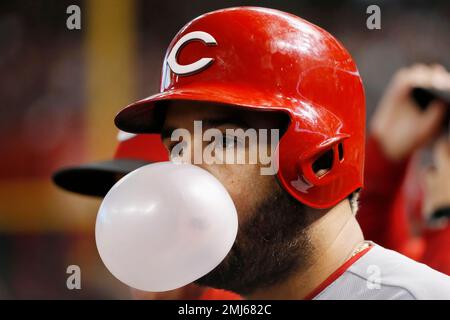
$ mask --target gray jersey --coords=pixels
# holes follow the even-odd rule
[[[450,299],[450,277],[437,271],[425,265],[412,260],[394,251],[389,250],[375,244],[370,250],[361,257],[352,265],[338,278],[325,288],[324,290],[314,297],[314,299],[323,300],[329,299],[334,300],[357,300],[380,299],[384,300],[391,299],[398,299],[402,300],[411,299]]]

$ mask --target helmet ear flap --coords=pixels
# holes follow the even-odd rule
[[[321,149],[318,153],[303,160],[300,160],[299,167],[300,173],[309,184],[316,186],[322,186],[331,182],[337,176],[330,174],[338,168],[344,159],[344,150],[343,141],[345,137],[334,138],[333,140],[323,144]]]

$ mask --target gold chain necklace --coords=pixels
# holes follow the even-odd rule
[[[354,256],[371,246],[373,244],[369,241],[364,241],[356,247],[356,248],[352,253],[350,258],[354,257]]]

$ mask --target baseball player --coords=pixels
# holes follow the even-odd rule
[[[276,10],[251,7],[239,7],[215,11],[198,17],[183,27],[170,44],[163,65],[160,93],[128,106],[117,115],[115,122],[121,130],[138,133],[147,132],[161,133],[168,151],[179,148],[171,133],[180,127],[191,133],[194,141],[184,141],[186,154],[194,155],[196,146],[209,146],[195,131],[197,121],[201,121],[203,127],[219,130],[225,137],[216,146],[241,152],[259,147],[248,142],[243,145],[236,141],[239,137],[227,135],[228,129],[280,130],[280,138],[272,155],[278,160],[275,175],[261,175],[262,163],[204,163],[197,164],[218,178],[228,190],[238,210],[239,230],[234,246],[221,264],[196,283],[231,290],[247,298],[280,299],[450,299],[450,278],[428,267],[364,239],[356,218],[358,192],[363,186],[365,101],[362,82],[353,59],[342,45],[326,31],[298,17]],[[272,147],[269,143],[264,151],[270,153]]]
[[[361,196],[361,209],[357,216],[365,236],[388,248],[398,251],[410,257],[421,261],[446,274],[450,274],[450,261],[446,246],[447,240],[450,235],[450,225],[446,224],[448,217],[434,218],[439,216],[439,212],[448,207],[450,203],[447,186],[448,174],[446,174],[447,152],[437,152],[437,150],[445,150],[448,142],[435,143],[434,169],[429,168],[426,189],[433,189],[424,196],[417,190],[420,185],[416,174],[407,176],[407,167],[412,162],[414,171],[418,171],[417,157],[412,159],[415,153],[437,139],[441,132],[447,109],[445,102],[439,99],[432,100],[425,110],[421,110],[412,97],[412,90],[418,87],[438,90],[450,90],[450,74],[441,65],[430,65],[417,64],[400,70],[394,76],[372,118],[366,154],[367,158],[365,171],[366,185]],[[411,231],[412,219],[417,220],[419,225],[414,236]],[[420,203],[425,200],[425,219]],[[434,170],[441,174],[433,174]]]
[[[167,161],[168,157],[167,151],[162,144],[160,136],[156,134],[141,134],[137,135],[119,131],[117,138],[119,143],[114,155],[114,159],[77,166],[63,168],[57,171],[53,176],[54,183],[66,190],[86,195],[104,197],[114,184],[122,177],[128,173],[144,165],[156,162]],[[162,293],[154,293],[131,289],[132,298],[141,299],[164,300],[181,299],[218,300],[230,300],[241,299],[237,294],[223,290],[207,288],[196,285],[189,285],[182,288]]]

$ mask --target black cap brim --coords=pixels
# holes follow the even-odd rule
[[[151,162],[131,159],[116,159],[112,160],[97,162],[84,165],[63,168],[54,173],[52,178],[55,184],[62,188],[72,192],[74,192],[85,195],[104,197],[121,176],[150,163]]]

